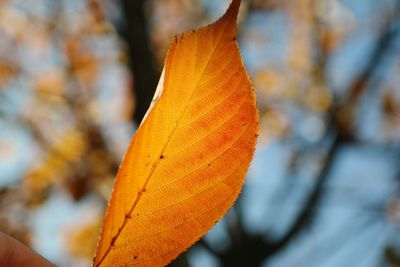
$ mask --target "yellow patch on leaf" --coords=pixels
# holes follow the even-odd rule
[[[121,165],[115,181],[95,259],[93,266],[164,266],[170,262],[207,232],[226,212],[236,199],[242,187],[246,173],[254,152],[258,130],[258,117],[254,93],[241,59],[239,50],[235,37],[237,15],[241,0],[234,0],[225,15],[216,22],[206,27],[176,37],[169,49],[160,83],[149,111],[133,138]]]

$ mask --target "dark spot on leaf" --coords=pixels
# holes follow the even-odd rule
[[[138,257],[139,256],[134,256],[135,261]]]
[[[160,159],[163,159],[164,157],[164,155],[160,155]]]
[[[208,164],[208,166],[211,166],[211,164]]]

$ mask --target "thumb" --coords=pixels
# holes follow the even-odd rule
[[[18,267],[56,267],[38,254],[12,237],[0,231],[0,266],[3,267],[9,266]]]

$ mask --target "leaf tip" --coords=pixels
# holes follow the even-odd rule
[[[229,20],[235,25],[236,25],[236,22],[238,15],[241,2],[241,0],[233,0],[230,5],[224,16],[225,17]]]
[[[237,19],[241,2],[241,0],[233,0],[230,5],[226,12],[216,23],[217,24],[223,24],[227,23],[229,25],[227,30],[225,31],[225,35],[230,36],[234,36],[236,31]]]

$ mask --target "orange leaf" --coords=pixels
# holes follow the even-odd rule
[[[122,162],[115,182],[93,266],[164,266],[170,262],[207,232],[226,212],[236,199],[242,187],[245,175],[253,155],[258,131],[258,116],[256,108],[254,92],[242,62],[235,37],[236,21],[240,0],[234,0],[226,14],[216,22],[204,28],[176,37],[169,50],[162,75],[152,105],[134,137]]]

